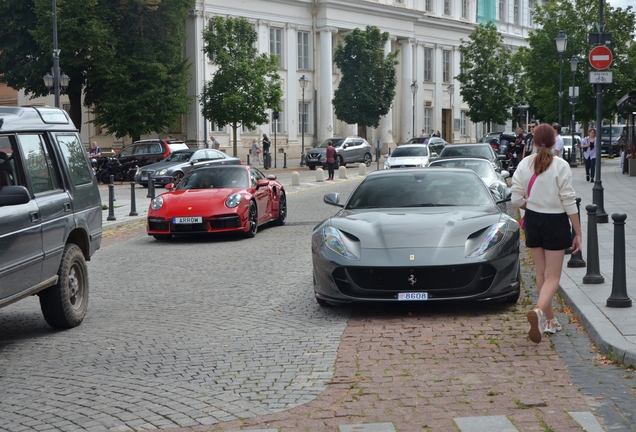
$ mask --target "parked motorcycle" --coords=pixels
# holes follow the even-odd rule
[[[134,181],[135,175],[137,171],[136,160],[131,161],[123,164],[115,157],[109,157],[107,160],[96,173],[96,176],[99,181],[105,184],[109,184],[111,174],[114,178],[114,181],[122,182],[127,181]]]

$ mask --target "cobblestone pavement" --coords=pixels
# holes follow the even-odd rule
[[[62,333],[45,326],[35,297],[0,310],[0,431],[80,430],[121,432],[148,429],[215,431],[269,429],[284,431],[336,431],[338,426],[375,423],[392,425],[397,431],[456,431],[459,418],[505,416],[521,431],[560,431],[583,430],[569,413],[594,411],[606,430],[630,430],[632,424],[624,420],[633,409],[633,372],[600,364],[575,323],[538,345],[527,340],[525,314],[532,301],[525,292],[517,307],[494,304],[422,304],[361,307],[319,308],[311,291],[309,235],[314,224],[337,210],[321,203],[324,191],[339,190],[345,197],[356,182],[339,182],[290,195],[290,225],[263,229],[254,239],[242,240],[233,236],[156,242],[140,228],[118,228],[105,237],[103,247],[90,263],[91,295],[89,314],[82,326]]]

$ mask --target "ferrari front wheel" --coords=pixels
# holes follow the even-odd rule
[[[253,200],[250,204],[248,211],[248,226],[249,224],[248,230],[244,235],[248,238],[254,238],[258,230],[258,217],[257,208]]]

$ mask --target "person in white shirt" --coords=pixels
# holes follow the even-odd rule
[[[557,123],[555,123],[552,125],[556,133],[556,140],[553,151],[553,154],[558,156],[563,159],[564,146],[564,142],[562,137],[561,134],[561,126]]]
[[[595,141],[596,137],[595,129],[591,128],[588,132],[589,135],[583,139],[581,143],[581,147],[584,151],[583,158],[584,158],[586,174],[586,181],[594,182],[596,159]]]
[[[533,129],[533,145],[536,152],[523,159],[519,164],[512,179],[511,202],[513,206],[525,210],[524,217],[526,245],[530,250],[534,263],[536,276],[536,283],[539,299],[536,307],[528,313],[527,317],[531,327],[528,333],[530,340],[538,344],[544,332],[554,333],[562,328],[553,314],[552,301],[558,289],[566,249],[571,247],[573,255],[581,249],[582,233],[575,198],[575,191],[572,185],[572,173],[568,162],[554,155],[552,151],[556,141],[554,129],[548,124],[543,124]],[[570,223],[576,233],[572,239]],[[528,191],[532,180],[532,188]]]

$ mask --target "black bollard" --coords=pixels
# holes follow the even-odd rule
[[[109,184],[113,185],[114,187],[114,175],[110,175],[109,178]],[[114,197],[114,193],[113,194],[113,201],[116,201],[116,198]],[[114,189],[112,190],[114,191]]]
[[[284,157],[284,164],[283,168],[287,168],[287,156],[286,152],[283,153]]]
[[[247,165],[250,165],[250,155],[248,152],[247,157]]]
[[[148,186],[149,192],[149,193],[147,197],[151,199],[151,200],[155,198],[155,182],[154,180],[150,175],[148,180],[149,182]]]
[[[574,254],[572,254],[570,259],[567,263],[567,268],[576,268],[585,267],[586,263],[582,256],[582,250],[580,250]],[[580,206],[581,198],[576,198],[577,209],[577,213],[580,221]],[[573,228],[572,231],[572,239],[575,239],[576,234]]]
[[[632,306],[632,299],[627,295],[626,280],[626,268],[625,245],[625,222],[627,215],[615,213],[611,216],[614,222],[614,259],[613,266],[612,289],[611,295],[606,302],[607,307],[623,308]]]
[[[138,214],[136,210],[136,205],[135,186],[135,182],[130,182],[131,188],[131,212],[130,210],[129,216],[137,216]]]
[[[109,213],[107,219],[109,221],[115,221],[116,219],[114,212],[114,185],[112,182],[108,185],[109,191]],[[111,181],[113,177],[114,176],[111,176]]]
[[[588,258],[587,274],[583,277],[583,284],[599,284],[604,283],[604,277],[600,274],[599,255],[598,245],[597,224],[596,213],[597,215],[598,206],[594,204],[586,205],[586,209],[588,216],[588,246],[587,248]]]

